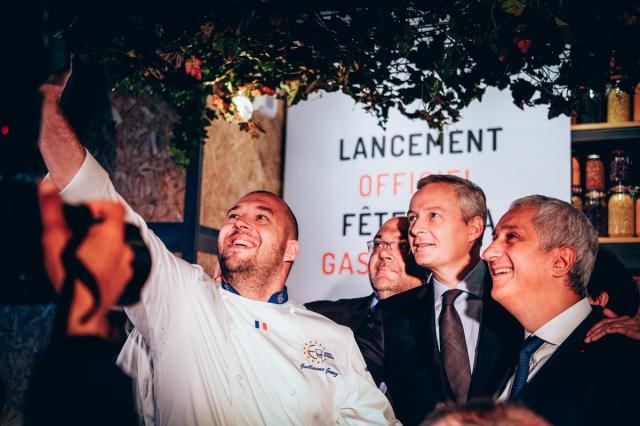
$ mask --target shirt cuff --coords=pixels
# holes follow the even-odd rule
[[[105,188],[108,182],[108,174],[100,165],[92,155],[85,149],[86,155],[83,163],[75,175],[66,187],[59,192],[65,202],[73,204],[82,202],[88,200],[105,198]]]

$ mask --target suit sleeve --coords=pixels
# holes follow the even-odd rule
[[[350,341],[349,346],[349,355],[347,359],[348,364],[343,371],[349,376],[345,378],[346,388],[341,392],[336,392],[337,397],[340,398],[340,417],[336,423],[340,425],[398,425],[402,424],[395,418],[393,410],[388,400],[376,386],[371,375],[367,370],[365,362],[357,345],[351,331],[347,329]]]
[[[165,333],[171,323],[173,316],[179,314],[181,302],[198,280],[209,279],[200,267],[189,264],[173,255],[149,228],[141,216],[136,213],[116,191],[106,172],[88,152],[84,163],[68,185],[60,193],[65,202],[73,204],[90,200],[103,199],[118,201],[124,205],[126,210],[125,221],[139,227],[141,235],[151,254],[152,264],[150,275],[142,291],[140,302],[124,309],[134,324],[140,331],[153,354],[163,345]]]

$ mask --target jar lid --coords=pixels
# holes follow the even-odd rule
[[[628,186],[622,185],[616,185],[611,188],[612,193],[613,192],[628,192],[629,188]]]
[[[591,154],[587,156],[587,159],[600,159],[600,156],[597,154]]]
[[[591,190],[586,193],[585,198],[593,199],[596,198],[602,198],[606,195],[602,192],[597,190]]]
[[[616,149],[611,151],[611,154],[616,155],[620,155],[624,154],[624,150],[622,149]]]

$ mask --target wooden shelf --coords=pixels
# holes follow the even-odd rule
[[[640,139],[640,122],[625,122],[623,123],[594,123],[576,124],[571,126],[571,143],[582,142],[605,141],[631,139]]]
[[[574,131],[604,130],[605,129],[621,129],[632,128],[636,127],[640,128],[640,122],[632,122],[614,123],[593,123],[575,124],[571,125],[571,130]]]
[[[599,237],[598,239],[600,244],[627,244],[640,243],[640,237],[626,237],[622,238],[608,237]]]

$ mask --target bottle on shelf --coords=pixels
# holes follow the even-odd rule
[[[636,122],[640,122],[640,82],[638,83],[637,83],[634,90],[633,103],[633,121]]]
[[[607,218],[607,209],[606,194],[601,191],[594,190],[586,192],[583,211],[592,223],[598,234],[598,236],[606,236],[608,231]]]
[[[576,123],[599,123],[605,121],[604,100],[605,95],[604,90],[595,89],[584,87],[579,87],[576,92],[577,104],[576,119]]]
[[[631,97],[629,88],[627,86],[628,83],[621,67],[617,65],[615,55],[617,55],[613,50],[609,65],[610,69],[609,85],[608,83],[606,92],[607,106],[607,123],[619,123],[631,121]]]
[[[635,235],[640,238],[640,186],[633,186],[630,190],[632,197],[634,201],[635,215]]]
[[[621,185],[627,185],[629,177],[631,162],[629,156],[621,149],[618,149],[611,151],[611,157],[610,168],[609,181],[612,186]]]
[[[604,165],[599,155],[597,154],[589,154],[585,164],[585,187],[586,191],[596,190],[603,191],[605,190],[605,176]]]
[[[610,237],[633,237],[635,229],[635,222],[634,202],[629,190],[629,186],[617,185],[611,188],[611,193],[608,204],[608,233]]]

